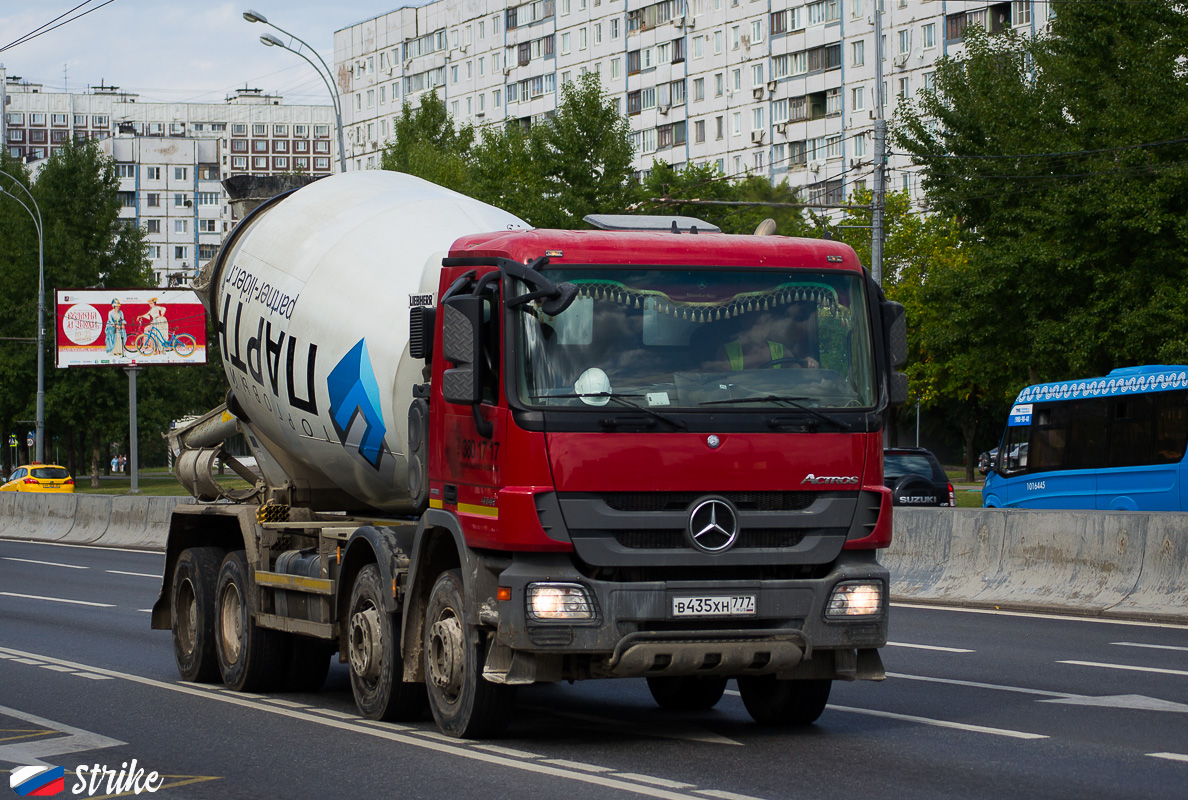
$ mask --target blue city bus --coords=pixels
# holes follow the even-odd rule
[[[1025,388],[1016,399],[992,467],[983,486],[983,506],[1009,508],[1188,511],[1188,466],[1184,459],[1188,436],[1188,366],[1144,366],[1114,370],[1106,377],[1036,385]]]

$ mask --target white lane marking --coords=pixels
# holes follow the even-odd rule
[[[11,557],[2,557],[2,560],[50,566],[78,569],[88,569],[88,567],[84,566],[54,562],[36,560]]]
[[[20,663],[30,665],[40,666],[44,666],[44,662],[39,661],[31,659],[23,658],[18,658],[14,659],[14,663]]]
[[[0,713],[48,729],[66,734],[64,737],[56,737],[29,742],[0,746],[0,761],[22,765],[48,766],[43,758],[123,745],[124,742],[16,710],[8,707],[0,706]]]
[[[1182,676],[1188,676],[1188,670],[1180,670],[1104,663],[1072,660],[1062,660],[1055,663],[1103,668],[1163,674]]]
[[[619,773],[614,773],[614,777],[627,779],[660,786],[671,789],[688,789],[695,788],[693,784],[686,783],[659,778],[640,774],[623,772]]]
[[[41,657],[46,661],[103,674],[141,685],[220,702],[346,731],[367,734],[402,744],[504,767],[576,781],[667,800],[701,800],[694,795],[685,794],[602,775],[590,774],[558,768],[539,761],[521,761],[467,747],[460,740],[452,739],[450,744],[347,721],[334,719],[304,711],[287,709],[248,699],[241,693],[212,692],[197,688],[190,684],[165,682],[132,674],[94,667],[51,657]],[[8,648],[0,648],[0,652],[5,652],[20,657],[27,657],[36,655]]]
[[[1112,642],[1111,645],[1143,648],[1165,650],[1188,652],[1188,647],[1167,645],[1129,642]]]
[[[825,707],[832,710],[913,722],[940,727],[1025,739],[1036,739],[1049,738],[1048,736],[1004,729],[973,725],[911,715],[907,715],[871,709],[863,709],[852,707],[830,704]],[[739,696],[739,692],[732,690],[727,690],[726,694]],[[892,677],[892,673],[888,673],[888,677]]]
[[[137,611],[141,613],[152,613],[152,608],[147,608],[149,609],[138,609]]]
[[[57,672],[72,673],[75,671],[70,668],[57,665],[49,664],[44,664],[42,668]]]
[[[115,605],[94,602],[32,595],[7,592],[0,592],[0,596],[4,596],[64,603],[96,607],[111,608]]]
[[[697,794],[703,795],[721,800],[758,800],[754,797],[726,791],[714,790],[695,790]]]
[[[415,730],[410,726],[383,721],[361,720],[361,724],[374,726],[382,729],[396,731],[410,731]]]
[[[863,715],[879,717],[971,732],[982,733],[1020,739],[1045,739],[1050,737],[1044,735],[1005,729],[974,725],[949,721],[870,709],[865,709],[829,704],[826,709]]]
[[[142,577],[160,580],[163,576],[156,574],[143,573],[113,570],[106,570],[107,573],[112,574],[128,576]]]
[[[545,763],[569,769],[574,769],[586,772],[597,773],[601,773],[614,772],[611,768],[604,767],[596,765],[580,763],[562,759],[549,759],[544,762]]]
[[[102,546],[25,540],[21,539],[11,539],[0,537],[0,542],[7,544],[27,544],[43,546],[74,548],[133,553],[152,555],[160,558],[164,557],[164,552],[145,549],[123,548]]]
[[[521,750],[514,749],[491,744],[475,744],[475,748],[516,758],[529,759],[543,758],[541,755]]]
[[[304,704],[275,698],[266,698],[266,702],[272,703],[284,707],[288,708],[307,709],[312,707],[308,704]]]
[[[89,672],[79,672],[77,676],[93,680],[111,680],[112,676],[91,673]]]
[[[1006,691],[1063,699],[1084,697],[1083,695],[1026,688],[946,678],[913,675],[898,673],[888,672],[886,677],[890,678],[911,680],[953,685],[967,687]]]
[[[1019,617],[1048,620],[1069,621],[1128,626],[1185,630],[1188,624],[1146,622],[1133,620],[1038,613],[1006,610],[898,602],[892,602],[892,607],[990,615]]]
[[[1157,753],[1148,753],[1147,756],[1158,758],[1176,761],[1188,762],[1188,754],[1184,754],[1168,752],[1159,752]]]
[[[907,643],[893,642],[886,642],[888,647],[889,646],[934,651],[957,653],[973,653],[977,651],[970,649]]]
[[[1133,710],[1162,711],[1188,713],[1188,705],[1135,694],[1076,698],[1047,699],[1039,702]]]
[[[338,719],[356,721],[362,718],[357,714],[352,714],[330,709],[311,707],[309,711]]]

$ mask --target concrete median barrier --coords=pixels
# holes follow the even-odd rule
[[[14,538],[52,542],[65,538],[73,526],[76,507],[76,497],[72,494],[34,494],[16,493],[12,519],[7,529],[7,535]]]
[[[110,519],[113,497],[103,495],[81,495],[76,495],[76,506],[74,524],[65,538],[69,543],[90,544],[98,541],[107,530]]]
[[[15,536],[12,530],[16,527],[13,525],[17,493],[13,492],[0,493],[0,537]]]
[[[1188,621],[1188,514],[1174,513],[1003,510],[999,509],[895,509],[893,545],[879,557],[892,573],[891,595],[896,600],[1065,611],[1073,613]]]

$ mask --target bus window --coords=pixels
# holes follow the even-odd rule
[[[1069,434],[1065,460],[1065,469],[1093,469],[1106,467],[1107,423],[1108,402],[1103,399],[1090,399],[1070,403],[1068,428]]]
[[[1028,459],[1028,439],[1030,432],[1030,426],[1015,426],[1009,427],[1003,446],[1001,446],[999,455],[1001,470],[1004,475],[1015,475],[1026,471]]]
[[[1066,445],[1068,441],[1068,430],[1069,406],[1064,404],[1046,408],[1037,408],[1034,413],[1027,468],[1029,472],[1036,472],[1060,469],[1064,466]]]
[[[1112,421],[1110,428],[1109,467],[1137,466],[1154,463],[1154,445],[1151,422],[1151,395],[1135,395],[1128,397],[1111,401]]]
[[[1155,394],[1155,434],[1156,438],[1154,458],[1157,464],[1177,463],[1183,459],[1188,439],[1188,395],[1179,391],[1172,391]]]

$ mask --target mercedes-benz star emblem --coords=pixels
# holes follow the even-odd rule
[[[726,550],[735,544],[739,531],[737,513],[731,504],[720,498],[707,498],[698,503],[689,515],[688,532],[691,543],[698,549],[710,553],[718,553]]]

